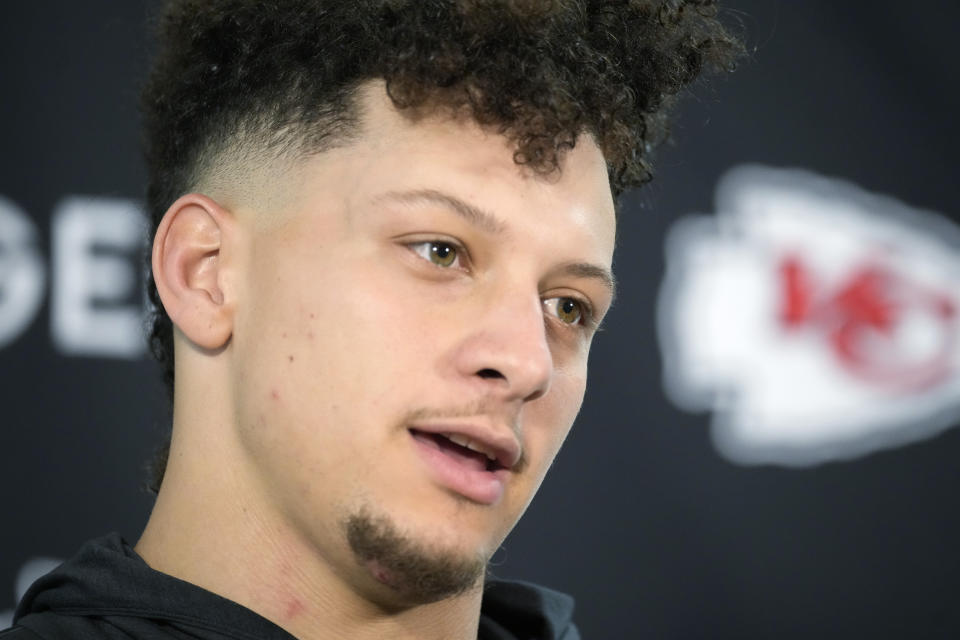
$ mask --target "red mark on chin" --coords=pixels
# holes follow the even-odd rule
[[[374,560],[369,560],[367,564],[368,569],[376,580],[381,583],[391,587],[395,586],[391,574],[380,564]]]
[[[280,392],[276,389],[272,389],[271,392],[271,397],[275,400],[279,400],[280,396]]]

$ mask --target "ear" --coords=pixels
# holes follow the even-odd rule
[[[205,349],[214,350],[223,347],[232,335],[233,303],[227,286],[225,257],[229,254],[225,244],[233,234],[234,219],[231,213],[209,198],[198,193],[181,196],[166,212],[155,235],[152,256],[152,268],[158,292],[164,307],[173,323],[190,341]]]

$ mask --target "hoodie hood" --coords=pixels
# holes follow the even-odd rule
[[[14,623],[27,627],[43,636],[80,638],[123,637],[166,637],[157,633],[157,628],[166,628],[170,638],[184,636],[205,639],[239,638],[245,640],[292,640],[293,636],[261,616],[238,604],[194,585],[154,570],[117,534],[112,534],[87,542],[75,556],[36,581],[26,592],[14,615]]]
[[[16,610],[14,622],[44,637],[97,638],[176,638],[264,640],[292,640],[293,636],[260,615],[236,603],[189,583],[152,569],[117,533],[87,542],[74,557],[39,579],[29,588]],[[528,583],[494,580],[485,584],[479,629],[480,640],[580,640],[572,621],[573,601],[569,596]]]
[[[493,580],[486,584],[482,605],[479,635],[480,640],[540,640],[580,640],[580,635],[572,620],[574,608],[574,599],[568,595],[533,584],[519,581]]]

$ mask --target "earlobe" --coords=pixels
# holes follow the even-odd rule
[[[232,215],[209,197],[197,194],[188,194],[180,198],[169,208],[159,226],[154,239],[152,258],[152,267],[157,289],[165,309],[174,324],[190,341],[205,349],[214,350],[223,347],[232,335],[233,323],[233,306],[227,286],[225,258],[229,252],[225,250],[233,222]]]

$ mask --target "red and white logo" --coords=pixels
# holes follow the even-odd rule
[[[717,215],[683,218],[672,228],[667,241],[667,270],[657,306],[666,392],[677,405],[690,410],[713,411],[712,435],[720,453],[736,463],[800,466],[856,457],[932,436],[960,420],[960,229],[941,216],[908,207],[899,201],[867,192],[851,184],[802,171],[743,165],[728,172],[717,185]]]

